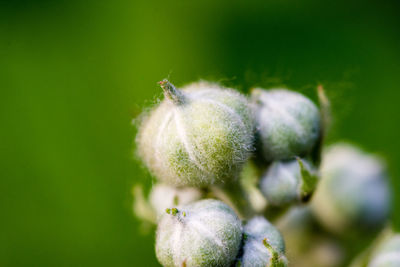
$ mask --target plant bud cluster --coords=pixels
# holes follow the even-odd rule
[[[324,139],[329,120],[329,103],[321,86],[318,91],[319,107],[304,95],[287,89],[253,89],[249,98],[233,89],[207,82],[193,83],[179,89],[166,80],[159,82],[165,98],[143,116],[139,124],[136,139],[137,154],[157,182],[153,186],[148,197],[141,191],[135,190],[135,213],[144,220],[157,225],[156,238],[156,257],[163,266],[222,266],[283,267],[296,262],[296,258],[287,257],[284,238],[318,240],[308,231],[306,236],[298,231],[318,225],[318,233],[327,232],[336,234],[351,231],[355,225],[379,228],[387,218],[389,207],[389,192],[384,170],[380,161],[351,146],[333,146],[321,154]],[[313,246],[292,239],[289,245],[300,246],[304,244],[315,253],[304,250],[292,255],[314,255],[308,259],[299,259],[299,263],[308,261],[309,266],[320,266],[313,259],[321,251],[327,255],[338,255],[328,252],[334,242],[319,239]],[[278,230],[273,224],[280,224],[288,210],[303,207],[311,202],[306,211],[312,219],[303,220],[300,225],[294,215],[285,219],[285,226]],[[296,252],[297,247],[289,247],[287,251]],[[317,244],[329,244],[324,247]],[[343,263],[336,259],[338,265]]]

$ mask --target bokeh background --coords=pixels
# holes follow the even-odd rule
[[[132,202],[131,187],[138,182],[150,186],[153,180],[133,157],[134,128],[131,123],[141,110],[162,95],[156,81],[169,77],[177,86],[200,79],[210,79],[246,92],[253,86],[286,86],[304,93],[315,99],[315,87],[323,83],[332,102],[335,120],[328,141],[343,139],[355,141],[370,151],[379,153],[387,159],[395,194],[392,218],[398,230],[400,225],[400,135],[400,2],[395,0],[358,1],[346,0],[328,1],[306,0],[237,1],[233,0],[171,1],[110,1],[0,0],[0,259],[0,266],[157,266],[153,248],[154,234],[143,235],[131,210]]]

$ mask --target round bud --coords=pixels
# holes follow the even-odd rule
[[[179,186],[195,186],[199,187],[226,182],[236,177],[243,164],[248,158],[252,149],[254,125],[251,112],[246,98],[234,90],[222,88],[215,84],[203,83],[192,84],[179,91],[166,80],[159,83],[164,91],[165,98],[149,115],[141,124],[137,138],[138,151],[147,166],[158,179],[172,185]]]
[[[205,266],[230,266],[233,262],[239,250],[242,237],[242,230],[240,221],[232,209],[221,201],[209,199],[202,200],[177,208],[168,209],[166,214],[160,220],[157,231],[156,244],[156,257],[163,266],[174,266],[178,267],[185,266],[194,266],[198,267]]]
[[[347,144],[336,144],[328,149],[324,154],[321,169],[321,180],[312,202],[313,211],[321,223],[328,229],[337,233],[354,232],[355,229],[362,229],[370,231],[376,229],[383,224],[388,215],[390,203],[390,194],[386,175],[383,164],[377,157],[365,153],[357,148]]]
[[[316,171],[308,161],[297,159],[298,160],[284,161],[276,161],[271,164],[266,172],[262,177],[260,183],[260,189],[270,205],[275,206],[285,206],[293,203],[306,202],[309,200],[317,184],[318,178],[316,175]]]
[[[284,89],[265,90],[261,89],[254,89],[252,92],[252,101],[256,118],[259,142],[259,149],[266,161],[283,160],[291,159],[295,156],[303,156],[309,153],[315,144],[320,134],[320,114],[318,109],[314,103],[302,94]]]
[[[396,267],[400,266],[400,234],[396,234],[388,240],[387,240],[382,244],[381,244],[368,265],[368,267]]]
[[[270,267],[287,266],[287,261],[284,255],[285,251],[285,246],[283,238],[277,229],[263,217],[255,217],[248,222],[244,227],[243,254],[237,262],[236,266],[247,267],[263,267],[265,266]]]
[[[198,200],[202,198],[203,194],[199,189],[191,187],[178,187],[170,186],[166,184],[154,184],[149,196],[150,203],[153,208],[156,212],[159,217],[164,214],[166,209],[172,207],[178,207]]]

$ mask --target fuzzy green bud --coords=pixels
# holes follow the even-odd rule
[[[233,90],[222,88],[215,84],[205,83],[192,84],[180,90],[176,88],[166,80],[159,83],[164,91],[165,98],[141,123],[137,139],[138,152],[145,164],[158,179],[172,185],[179,186],[190,186],[203,187],[227,182],[235,178],[253,149],[254,130],[254,123],[247,99],[239,93]]]
[[[345,233],[351,230],[354,234],[354,229],[372,232],[382,225],[387,218],[390,206],[390,193],[387,178],[384,167],[380,159],[372,155],[367,154],[355,147],[348,144],[336,144],[327,149],[323,155],[321,169],[321,179],[312,202],[313,211],[321,223],[328,229],[337,233]]]
[[[241,222],[231,208],[219,200],[205,199],[183,206],[179,208],[171,209],[163,216],[158,225],[156,241],[156,254],[157,258],[162,265],[166,267],[174,266],[178,267],[185,266],[189,267],[194,266],[198,267],[205,266],[230,266],[233,262],[239,250],[242,237],[242,231]]]
[[[368,265],[368,267],[396,267],[400,266],[400,234],[396,234],[379,246],[379,247],[372,257],[372,259]]]
[[[285,246],[283,238],[279,231],[263,217],[255,217],[248,222],[244,227],[244,236],[246,237],[243,241],[243,253],[235,266],[252,267],[282,267],[287,266],[287,261],[284,255],[285,251]]]
[[[265,90],[261,89],[254,89],[252,92],[252,102],[257,124],[257,132],[259,140],[258,149],[266,161],[283,160],[291,159],[295,156],[304,156],[310,153],[320,136],[320,114],[316,105],[302,94],[284,89]]]
[[[149,200],[151,205],[156,212],[159,217],[164,214],[166,209],[172,207],[178,207],[201,199],[203,195],[202,191],[196,188],[190,187],[176,187],[170,186],[166,184],[157,184],[153,186],[149,196]]]
[[[270,205],[277,206],[284,206],[296,203],[303,203],[308,201],[311,197],[316,187],[318,180],[318,176],[316,175],[316,171],[307,160],[297,159],[298,160],[286,161],[277,161],[272,163],[266,172],[262,177],[260,183],[260,189]]]

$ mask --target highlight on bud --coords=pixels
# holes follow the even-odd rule
[[[268,204],[279,207],[283,207],[291,204],[308,202],[317,186],[318,180],[317,172],[310,162],[304,159],[296,158],[295,160],[287,161],[277,161],[272,163],[266,172],[262,177],[260,181],[260,190],[268,201]]]
[[[279,231],[263,217],[255,217],[248,222],[244,227],[244,236],[246,236],[243,241],[243,253],[236,262],[236,266],[251,267],[282,267],[287,266],[287,260],[285,256],[285,246],[283,238]]]
[[[266,90],[257,88],[253,90],[251,94],[254,113],[256,117],[257,127],[257,132],[259,140],[259,147],[256,147],[267,162],[279,160],[288,160],[296,156],[304,157],[310,153],[319,140],[321,132],[321,120],[319,111],[317,107],[313,102],[303,95],[299,93],[285,89],[278,89]]]
[[[242,229],[241,222],[232,209],[221,201],[210,199],[195,202],[184,206],[178,209],[169,209],[167,213],[163,216],[158,225],[156,239],[156,257],[163,266],[173,266],[180,267],[184,264],[189,267],[194,266],[230,266],[238,253],[240,247],[242,236]]]
[[[204,82],[191,84],[180,90],[175,88],[169,81],[165,80],[160,83],[166,98],[145,117],[140,125],[136,140],[139,155],[154,176],[159,180],[171,185],[204,187],[215,184],[221,184],[234,180],[253,150],[254,132],[255,123],[246,97],[231,89],[223,88],[218,85]]]

